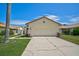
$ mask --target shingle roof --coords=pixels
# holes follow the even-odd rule
[[[61,28],[70,28],[79,27],[79,23],[77,23],[73,24],[64,26],[59,27]]]
[[[19,29],[22,27],[16,26],[10,26],[10,29],[16,29],[14,30]],[[0,27],[5,28],[5,24],[1,22],[0,23]]]

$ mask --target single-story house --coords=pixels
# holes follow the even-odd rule
[[[65,32],[69,32],[69,34],[72,34],[73,30],[73,29],[78,28],[79,28],[79,23],[75,23],[75,24],[68,25],[64,25],[60,27],[60,28],[63,34]]]
[[[30,22],[26,23],[26,27],[27,27],[26,33],[30,36],[57,36],[57,34],[61,32],[60,28],[61,24],[53,20],[52,20],[45,16],[41,17]]]
[[[23,28],[19,26],[10,26],[10,30],[12,30],[15,36],[16,35],[20,35],[18,34],[23,35]],[[5,24],[0,22],[0,31],[3,30],[5,30]]]
[[[11,29],[14,33],[14,35],[23,35],[23,28],[19,26],[10,26]]]

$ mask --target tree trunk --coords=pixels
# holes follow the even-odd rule
[[[6,14],[6,21],[5,34],[4,43],[8,43],[10,41],[8,40],[9,38],[10,26],[10,13],[11,9],[10,11],[11,7],[11,4],[9,3],[7,3],[7,7]]]

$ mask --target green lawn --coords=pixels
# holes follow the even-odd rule
[[[62,37],[63,39],[71,42],[79,45],[79,36],[67,35],[61,35],[61,39]]]
[[[0,35],[0,43],[1,41],[3,38],[3,37],[4,36]]]
[[[0,43],[0,56],[20,56],[23,52],[28,43],[29,43],[30,39],[10,39],[10,42],[7,44]]]

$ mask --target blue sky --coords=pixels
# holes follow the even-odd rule
[[[15,4],[16,3],[12,4],[11,9],[11,24],[17,24],[15,25],[19,24],[20,25],[25,24],[25,23],[30,21],[41,16],[44,16],[45,15],[50,18],[54,20],[63,24],[64,24],[70,23],[79,22],[79,4],[77,3],[69,3],[71,4],[67,3],[27,3],[23,4],[25,3],[21,3],[17,4],[19,3]],[[1,22],[5,23],[6,17],[6,4],[1,4],[0,2],[0,22]]]

